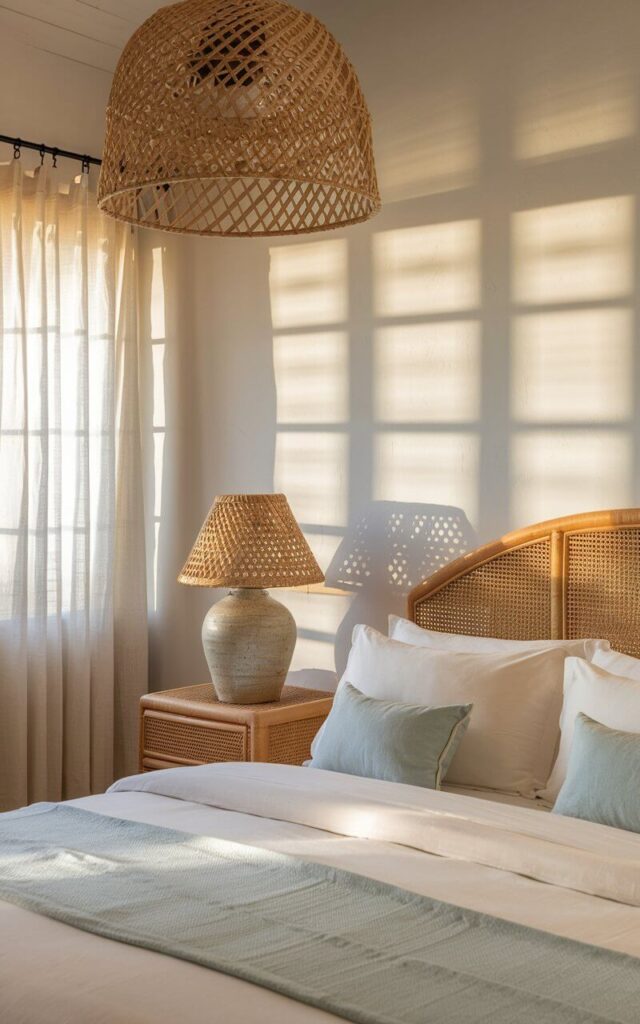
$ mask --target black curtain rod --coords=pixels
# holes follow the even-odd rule
[[[58,157],[74,160],[81,162],[84,168],[90,165],[100,166],[102,162],[99,158],[37,143],[26,141],[19,138],[0,134],[0,142],[12,145],[14,149],[14,156],[18,157],[21,149],[27,149],[39,152],[43,159],[45,154],[53,155],[55,167],[55,162]]]

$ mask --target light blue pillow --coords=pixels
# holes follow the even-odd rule
[[[576,718],[566,777],[553,809],[554,813],[640,833],[640,734],[611,729],[579,712]]]
[[[346,681],[336,694],[334,703],[316,747],[311,767],[435,789],[439,788],[469,721],[472,705],[430,707],[394,702],[367,697]]]

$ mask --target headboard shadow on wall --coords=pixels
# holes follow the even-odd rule
[[[543,522],[511,533],[448,564],[409,593],[408,616],[420,626],[441,631],[515,639],[594,637],[608,639],[614,648],[640,658],[640,508],[587,513]]]

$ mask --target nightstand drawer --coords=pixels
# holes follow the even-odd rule
[[[145,710],[142,717],[142,761],[169,761],[175,764],[193,764],[247,760],[248,750],[248,731],[246,726],[222,722],[200,721],[174,714]]]

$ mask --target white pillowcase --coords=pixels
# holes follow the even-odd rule
[[[367,696],[428,706],[473,704],[469,727],[453,759],[446,778],[447,784],[484,789],[492,789],[529,796],[546,784],[552,765],[558,738],[558,722],[562,701],[562,681],[565,652],[562,648],[514,654],[505,652],[483,654],[443,651],[410,645],[385,637],[368,626],[356,626],[353,633],[353,644],[341,683],[348,681]]]
[[[611,649],[596,651],[591,661],[596,665],[615,675],[621,676],[625,678],[640,681],[640,659],[631,656]]]
[[[615,675],[596,665],[579,658],[570,657],[565,660],[564,687],[564,697],[560,720],[561,736],[559,750],[552,772],[545,789],[539,793],[540,797],[552,803],[556,800],[566,776],[576,717],[580,712],[609,728],[640,733],[640,676],[636,680]]]
[[[610,641],[590,639],[566,640],[513,640],[448,633],[426,629],[404,618],[389,614],[389,637],[404,643],[441,650],[481,653],[498,652],[518,653],[561,648],[569,655],[585,658],[589,661],[594,660],[597,651],[610,651]],[[640,660],[638,664],[640,674]]]

